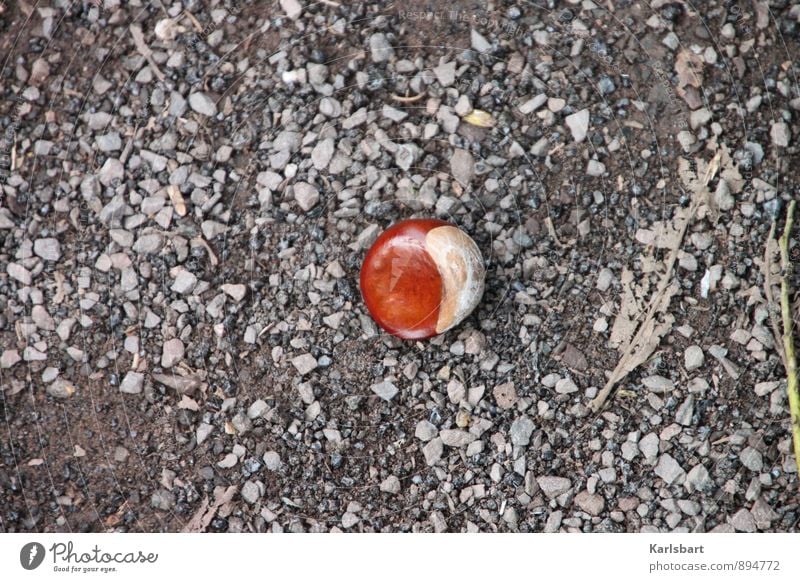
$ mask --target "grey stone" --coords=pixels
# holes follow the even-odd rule
[[[305,353],[294,357],[291,361],[293,365],[301,375],[305,375],[317,368],[318,364],[317,360],[309,353]]]
[[[280,4],[281,8],[284,12],[290,19],[294,20],[298,18],[302,15],[303,10],[302,6],[298,0],[280,0]]]
[[[684,478],[686,474],[682,467],[678,463],[671,455],[664,453],[660,457],[657,465],[654,470],[655,474],[665,481],[668,486]]]
[[[655,433],[648,433],[638,443],[640,450],[647,460],[654,460],[658,454],[660,439]]]
[[[121,150],[122,145],[121,138],[117,132],[110,132],[110,133],[96,136],[96,142],[99,150],[105,153]]]
[[[508,382],[497,386],[493,389],[493,393],[498,406],[503,409],[508,409],[514,406],[518,400],[518,396],[513,382]]]
[[[473,109],[468,96],[462,94],[459,98],[454,108],[456,114],[462,117],[467,115],[474,110]]]
[[[201,92],[196,92],[189,95],[188,103],[192,110],[202,115],[211,117],[217,114],[217,107],[215,102],[207,93]]]
[[[333,138],[326,138],[317,143],[317,144],[312,151],[311,156],[312,163],[317,170],[322,170],[327,168],[333,156],[335,150]]]
[[[565,119],[565,123],[570,130],[573,138],[576,143],[579,143],[585,140],[588,132],[590,118],[589,109],[583,109],[568,116]]]
[[[655,375],[644,378],[642,381],[643,385],[652,392],[659,394],[668,392],[674,389],[674,385],[671,379],[658,375]]]
[[[791,136],[789,127],[784,121],[772,123],[770,134],[773,145],[780,147],[788,147]]]
[[[176,117],[176,118],[184,115],[187,107],[187,103],[185,98],[181,94],[176,91],[172,91],[170,95],[169,115]]]
[[[41,238],[34,241],[34,253],[42,259],[50,261],[57,261],[61,257],[61,253],[59,241],[54,238]]]
[[[165,489],[158,489],[151,497],[151,504],[153,508],[165,511],[170,511],[176,502],[175,494]]]
[[[763,468],[763,460],[760,452],[752,447],[746,447],[739,455],[740,462],[748,469],[755,472],[761,472]]]
[[[209,241],[227,232],[228,228],[226,224],[211,220],[206,220],[201,223],[201,228],[204,238]]]
[[[7,349],[2,352],[2,356],[0,356],[0,369],[6,369],[10,368],[20,361],[22,360],[17,349]]]
[[[450,161],[451,172],[454,178],[458,181],[460,185],[464,187],[468,186],[474,175],[474,161],[473,157],[467,150],[461,149],[456,149],[453,154]]]
[[[554,476],[544,476],[537,479],[537,483],[542,491],[547,497],[549,499],[553,499],[570,490],[571,486],[570,480],[566,478]]]
[[[241,495],[244,500],[248,503],[252,505],[256,504],[260,500],[261,496],[261,492],[259,487],[256,483],[251,480],[247,480],[242,487],[241,491]]]
[[[398,494],[401,489],[401,485],[399,480],[395,475],[390,475],[381,483],[380,487],[380,491],[392,494]]]
[[[545,93],[541,93],[529,99],[524,102],[518,107],[519,111],[524,115],[528,115],[534,112],[547,102],[547,96]]]
[[[247,413],[248,418],[252,420],[259,418],[269,409],[269,405],[262,399],[258,399],[251,404],[248,408]]]
[[[480,53],[490,53],[492,48],[491,43],[482,35],[476,30],[472,27],[470,36],[471,38],[471,45],[472,49]]]
[[[597,177],[602,176],[606,171],[606,166],[602,163],[596,160],[592,159],[588,163],[586,170],[587,176]]]
[[[99,217],[100,221],[108,225],[117,221],[123,216],[128,207],[121,195],[116,195],[100,210]]]
[[[701,347],[696,345],[694,345],[687,348],[684,353],[685,367],[687,371],[692,371],[701,367],[704,363],[704,354]]]
[[[675,414],[675,419],[678,424],[685,426],[690,426],[692,423],[694,408],[693,409],[694,401],[694,397],[690,394],[678,408]]]
[[[36,328],[49,331],[53,331],[56,329],[55,322],[43,305],[35,305],[31,311],[31,317],[34,323],[38,327]]]
[[[726,181],[721,178],[714,193],[714,202],[719,210],[726,212],[731,209],[736,205],[736,201],[731,193],[730,187]]]
[[[306,67],[308,74],[308,81],[313,86],[318,86],[322,85],[326,82],[328,74],[328,67],[323,64],[309,63]]]
[[[174,338],[164,342],[163,347],[161,361],[161,366],[165,368],[170,368],[182,360],[184,355],[185,350],[183,342],[178,338]]]
[[[597,84],[598,89],[601,95],[609,95],[615,91],[616,87],[611,78],[606,75],[602,75]]]
[[[279,471],[282,467],[282,463],[281,459],[279,455],[276,451],[270,451],[264,452],[263,459],[266,468],[270,471]]]
[[[712,483],[707,469],[702,464],[698,464],[689,471],[686,479],[685,486],[690,493],[696,491],[702,491],[709,487]]]
[[[348,511],[343,514],[341,521],[342,527],[345,529],[349,529],[356,526],[360,522],[360,518],[352,512]]]
[[[385,103],[382,109],[382,116],[395,122],[400,122],[407,118],[409,114],[404,111],[399,110]]]
[[[630,461],[634,459],[639,453],[639,449],[637,443],[625,440],[627,441],[623,442],[620,448],[622,456],[625,460]]]
[[[429,441],[435,437],[438,433],[438,429],[432,423],[427,420],[423,419],[418,422],[416,426],[415,433],[415,437],[425,442]]]
[[[197,284],[198,279],[194,274],[182,267],[177,267],[173,274],[174,279],[171,290],[179,294],[190,294]]]
[[[750,511],[744,508],[742,508],[730,518],[730,523],[737,531],[749,533],[757,531],[757,526],[754,518]]]
[[[696,130],[700,127],[704,126],[711,120],[712,116],[711,112],[706,108],[702,108],[691,112],[690,117],[690,126],[692,130]]]
[[[0,208],[0,230],[7,230],[11,229],[15,227],[15,223],[14,222],[8,213],[8,211]]]
[[[614,278],[613,271],[607,268],[602,268],[598,275],[596,286],[599,291],[604,292],[608,290],[613,282]]]
[[[444,445],[451,447],[461,447],[469,444],[476,440],[476,436],[464,430],[452,429],[445,429],[440,432],[440,437]]]
[[[202,444],[213,431],[214,427],[210,424],[206,423],[201,423],[198,427],[196,431],[196,439],[198,445]]]
[[[662,44],[663,44],[672,50],[676,50],[680,44],[680,41],[677,35],[673,32],[669,32],[662,40]]]
[[[300,132],[285,130],[279,133],[272,142],[272,149],[279,152],[287,151],[292,153],[297,151],[300,147],[302,142],[302,136]]]
[[[581,510],[593,516],[599,515],[605,509],[605,499],[601,496],[597,494],[591,494],[587,491],[582,491],[575,496],[575,502]]]
[[[413,144],[401,144],[397,149],[395,156],[395,162],[398,167],[405,171],[408,171],[421,155],[422,150]]]
[[[128,394],[137,394],[141,393],[144,382],[144,375],[141,373],[129,371],[125,376],[119,387],[120,392]]]
[[[32,281],[32,274],[27,268],[17,263],[7,263],[6,271],[9,276],[24,285],[30,285]]]
[[[563,516],[563,511],[553,511],[548,517],[543,530],[544,533],[554,533],[558,531],[562,522]]]
[[[277,190],[283,180],[283,176],[274,172],[268,171],[266,172],[261,172],[257,175],[256,179],[257,183],[262,185],[271,190]]]
[[[565,377],[557,381],[555,385],[555,391],[560,394],[569,394],[579,391],[578,387],[571,378]]]
[[[693,146],[697,141],[696,137],[691,131],[684,130],[677,133],[677,140],[679,144],[682,148],[684,152],[690,152]]]
[[[342,108],[340,102],[332,97],[325,97],[319,101],[319,112],[329,118],[335,118],[341,116]]]
[[[76,390],[75,386],[70,382],[62,378],[58,378],[47,387],[47,393],[56,398],[66,399],[75,394]]]
[[[238,456],[233,453],[228,453],[222,460],[217,463],[217,466],[224,469],[228,469],[234,467],[238,462]]]
[[[241,302],[244,298],[246,294],[247,290],[246,286],[242,284],[224,284],[220,287],[224,293],[232,298],[236,303]]]
[[[780,516],[769,504],[764,497],[759,497],[754,503],[750,511],[759,529],[768,529],[773,521],[777,520]]]
[[[427,465],[432,466],[441,459],[443,452],[443,443],[441,438],[437,437],[431,440],[423,447],[422,451]]]
[[[47,355],[46,351],[41,351],[33,346],[29,345],[24,349],[23,354],[23,360],[27,362],[36,361],[43,361],[47,359]]]
[[[755,384],[754,389],[756,395],[760,396],[764,396],[769,394],[775,390],[780,384],[780,381],[768,381],[766,382],[762,382]]]
[[[160,233],[154,232],[156,233],[149,233],[141,235],[132,246],[132,250],[140,254],[151,254],[156,253],[163,247],[163,237]]]
[[[384,400],[391,401],[399,392],[398,388],[390,381],[384,381],[379,383],[374,384],[370,387],[371,391]]]
[[[462,383],[457,380],[453,379],[447,384],[447,391],[449,400],[454,404],[458,404],[464,400],[466,396],[466,389]]]
[[[113,119],[112,115],[106,112],[97,112],[93,113],[88,113],[86,116],[87,124],[90,129],[94,131],[103,130]]]
[[[388,61],[394,56],[394,50],[386,37],[383,33],[375,33],[370,36],[369,41],[370,51],[372,61],[376,63]]]
[[[439,65],[433,69],[434,74],[442,87],[447,87],[453,85],[455,81],[456,63],[452,61],[445,63]]]
[[[532,420],[527,416],[523,415],[516,419],[512,424],[510,428],[510,439],[515,446],[521,446],[523,447],[528,445],[535,426]]]
[[[297,182],[293,188],[295,200],[303,211],[307,212],[319,202],[320,197],[317,188],[306,182]]]
[[[32,85],[38,85],[43,83],[50,75],[50,67],[48,61],[41,57],[36,59],[33,63],[29,80]]]

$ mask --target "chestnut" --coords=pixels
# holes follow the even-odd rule
[[[481,253],[473,239],[457,227],[440,219],[410,219],[395,224],[382,233],[367,252],[360,273],[360,287],[364,301],[371,316],[387,332],[403,339],[425,339],[444,332],[459,324],[472,312],[481,299],[484,288],[485,270]]]

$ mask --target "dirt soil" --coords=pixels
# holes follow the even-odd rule
[[[295,2],[111,2],[49,9],[24,1],[0,7],[0,481],[0,532],[120,531],[798,531],[800,508],[780,345],[773,330],[781,268],[763,263],[772,221],[780,233],[788,200],[797,199],[800,11],[788,1],[706,3],[701,11],[684,2],[553,2],[305,3],[299,18],[285,16]],[[474,237],[488,262],[483,303],[462,325],[428,342],[404,342],[381,332],[367,314],[358,289],[359,264],[376,233],[402,218],[431,215],[450,219]],[[670,298],[654,312],[654,343],[619,381],[599,412],[591,406],[643,323],[662,279],[671,285]],[[320,196],[306,211],[299,201],[298,182],[310,183]],[[464,119],[471,108],[490,113],[493,127],[477,127]],[[454,149],[467,149],[475,163],[466,169],[451,164]],[[375,387],[385,381],[399,390],[387,399]],[[141,26],[145,47],[136,47],[130,25]],[[405,166],[396,151],[409,145],[414,162]],[[173,185],[188,209],[183,216],[169,192]]]

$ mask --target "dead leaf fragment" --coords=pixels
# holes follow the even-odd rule
[[[496,123],[493,117],[490,113],[476,109],[462,118],[465,122],[478,127],[485,128],[490,128],[495,127]]]
[[[197,511],[192,518],[183,529],[183,533],[197,533],[205,531],[219,510],[224,515],[225,509],[229,505],[238,490],[238,486],[229,486],[226,490],[221,487],[216,487],[214,494],[215,499],[213,504],[209,505],[209,501],[207,497],[204,498]]]

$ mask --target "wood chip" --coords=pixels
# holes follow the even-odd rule
[[[183,197],[178,186],[173,184],[167,187],[167,192],[169,196],[171,202],[175,210],[179,216],[185,216],[187,211],[186,205]]]
[[[698,88],[703,85],[703,67],[704,61],[702,57],[692,52],[691,50],[686,49],[679,52],[676,58],[674,67],[678,77],[678,87],[682,89],[688,85]]]
[[[158,79],[163,82],[166,78],[152,57],[152,51],[146,43],[144,39],[144,35],[141,28],[138,24],[131,24],[129,28],[132,36],[135,47],[140,54],[145,57],[149,65]]]

